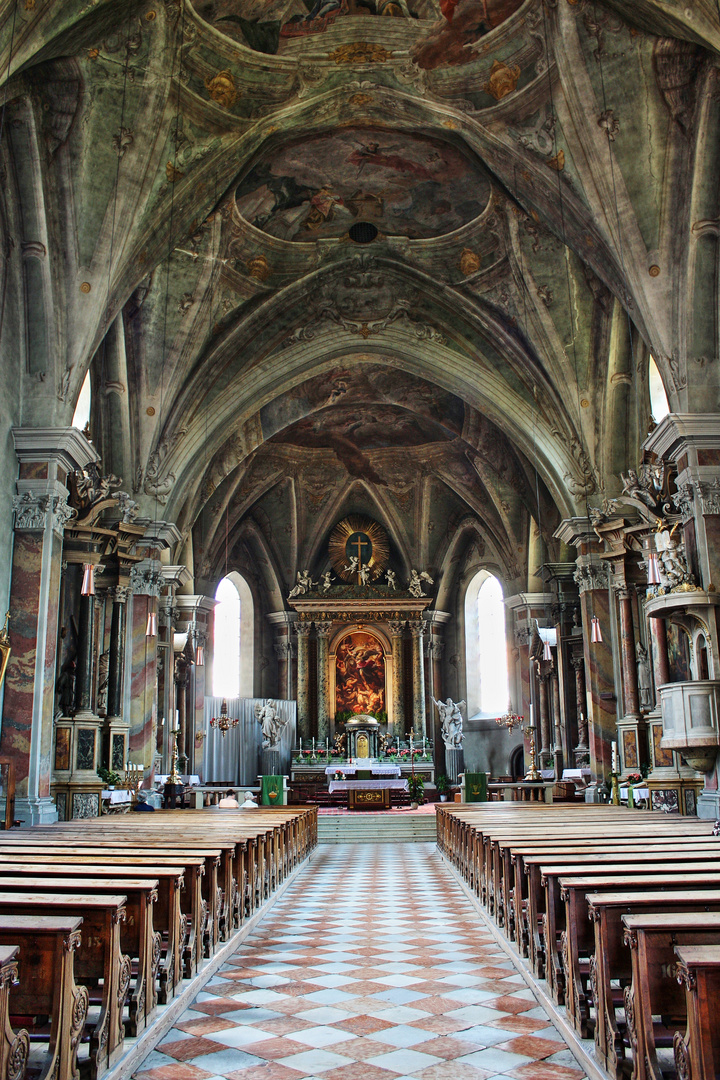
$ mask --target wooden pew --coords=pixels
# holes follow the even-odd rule
[[[155,1001],[164,1004],[171,1000],[181,980],[180,947],[182,940],[182,915],[180,897],[184,882],[184,869],[180,866],[153,866],[152,876],[148,865],[104,865],[97,862],[68,864],[62,858],[40,862],[31,855],[8,861],[0,858],[0,883],[7,876],[29,874],[39,877],[56,877],[62,873],[67,881],[79,881],[84,878],[122,878],[125,874],[133,878],[148,876],[158,880],[158,897],[154,909],[154,927],[156,934],[153,945],[154,951],[159,945],[162,951],[156,966],[159,987],[148,985],[148,994],[152,990]]]
[[[564,863],[547,862],[545,856],[529,856],[524,859],[524,866],[528,879],[528,897],[527,914],[530,931],[532,965],[536,975],[547,979],[555,1000],[562,1005],[565,999],[565,981],[560,950],[564,913],[560,895],[559,879],[589,872],[600,873],[612,870],[618,874],[625,871],[674,874],[679,869],[687,873],[710,873],[717,865],[717,849],[706,854],[694,856],[683,864],[686,854],[683,846],[679,844],[676,850],[655,853],[651,850],[639,850],[627,853],[568,856]]]
[[[686,1035],[676,1031],[674,1038],[674,1056],[678,1077],[690,1077],[694,1080],[715,1080],[720,1072],[720,1025],[717,1020],[720,1007],[720,946],[683,946],[676,948],[678,981],[685,987],[687,1019]]]
[[[95,1080],[121,1055],[125,1033],[122,1016],[131,980],[131,957],[122,954],[120,944],[120,925],[126,918],[126,896],[117,894],[98,895],[86,894],[17,893],[0,891],[0,918],[10,913],[37,917],[41,912],[60,917],[82,917],[82,938],[74,957],[74,975],[86,985],[102,983],[99,1016],[90,1033],[89,1058],[89,1075]]]
[[[633,1080],[664,1080],[657,1050],[664,1042],[673,1045],[674,1032],[686,1018],[686,1001],[675,977],[675,960],[674,949],[676,945],[720,945],[720,912],[712,913],[693,912],[684,914],[672,912],[622,916],[625,941],[632,951],[632,985],[625,988],[624,999],[627,1028],[633,1059]],[[661,1016],[660,1024],[654,1024],[653,1016]]]
[[[29,1036],[25,1029],[14,1031],[10,1023],[9,1012],[9,1003],[10,989],[18,980],[18,958],[20,950],[18,946],[5,946],[0,946],[0,1077],[16,1080],[23,1080],[29,1055]]]
[[[27,1016],[44,1015],[50,1016],[49,1051],[39,1080],[78,1080],[77,1057],[79,1042],[88,1012],[88,993],[85,987],[76,985],[73,968],[74,952],[80,947],[82,917],[0,915],[0,945],[19,945],[22,962],[19,967],[19,984],[10,988],[10,1014]]]
[[[161,953],[160,934],[153,929],[153,910],[158,897],[158,879],[78,877],[45,877],[35,874],[30,866],[26,874],[0,876],[0,890],[12,890],[13,894],[30,893],[41,897],[48,893],[74,894],[80,888],[84,894],[115,894],[122,891],[126,896],[126,918],[120,925],[120,949],[136,962],[128,999],[129,1016],[125,1023],[127,1034],[137,1036],[155,1016],[157,1001],[155,984]]]
[[[666,878],[655,879],[662,887],[648,885],[649,879],[636,878],[622,884],[622,891],[589,892],[582,879],[572,879],[572,894],[583,899],[590,916],[593,937],[589,975],[595,1014],[594,1031],[596,1056],[612,1076],[621,1072],[625,1053],[625,1044],[615,1010],[622,1005],[612,990],[611,980],[619,981],[621,985],[630,983],[632,971],[631,955],[623,940],[622,915],[655,912],[720,911],[720,874],[715,874],[716,881],[714,886],[702,881],[695,883],[689,888],[687,882],[678,876],[675,884]],[[575,1027],[586,1037],[587,1029],[574,1017]],[[577,906],[579,926],[582,926],[582,903]]]

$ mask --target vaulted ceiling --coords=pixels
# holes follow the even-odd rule
[[[359,510],[384,519],[401,567],[421,564],[449,572],[462,536],[508,579],[522,588],[533,543],[552,556],[556,522],[615,492],[619,470],[634,463],[650,422],[646,367],[652,350],[674,409],[712,411],[718,407],[717,337],[718,139],[720,26],[714,0],[696,0],[686,8],[660,0],[445,0],[347,0],[126,0],[0,1],[0,55],[5,72],[0,195],[2,350],[14,360],[12,423],[68,425],[88,367],[93,382],[93,433],[107,470],[121,475],[144,514],[176,521],[194,552],[197,579],[216,577],[227,543],[240,564],[261,566],[275,604],[300,565],[321,564],[324,540],[338,515]]]

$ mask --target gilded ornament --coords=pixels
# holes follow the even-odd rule
[[[166,176],[169,183],[174,183],[183,178],[185,174],[184,172],[176,168],[172,161],[168,160],[166,164]]]
[[[376,580],[384,573],[389,557],[389,544],[387,534],[380,524],[372,519],[363,515],[352,515],[337,523],[330,536],[328,551],[334,570],[343,581],[357,583],[366,568],[368,580]]]
[[[450,130],[456,130],[458,126],[457,122],[451,119],[442,122],[444,127]]]
[[[340,65],[363,64],[382,62],[389,60],[392,54],[381,45],[365,42],[355,42],[342,45],[329,55],[329,59]]]
[[[267,280],[271,274],[271,267],[264,255],[259,254],[248,260],[246,264],[248,272],[251,278],[263,282]]]
[[[372,95],[361,93],[356,93],[349,98],[349,104],[356,106],[365,106],[373,103],[373,99]]]
[[[85,294],[90,293],[91,289],[91,284],[88,282],[82,282],[80,286],[80,291]]]
[[[660,275],[661,271],[660,267],[656,264],[654,264],[649,267],[649,275],[654,278],[658,277]]]
[[[151,10],[147,12],[145,17],[147,22],[148,21],[150,22],[155,20],[156,18],[156,12],[153,10]]]
[[[211,77],[208,77],[205,81],[205,86],[211,98],[223,108],[230,108],[236,101],[239,95],[232,75],[229,70],[224,70]]]
[[[515,90],[521,73],[520,67],[516,65],[511,67],[503,61],[495,60],[492,67],[488,81],[484,84],[483,89],[498,102]]]
[[[548,166],[555,171],[562,172],[565,166],[565,156],[564,152],[561,148],[557,154],[557,155],[547,161]]]
[[[461,254],[459,263],[461,272],[467,277],[475,273],[480,269],[481,261],[479,255],[468,248],[464,248]]]

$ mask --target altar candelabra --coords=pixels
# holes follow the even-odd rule
[[[210,726],[219,728],[224,738],[228,730],[237,726],[239,722],[239,718],[230,718],[227,713],[227,703],[224,698],[221,705],[221,709],[219,717],[213,717],[210,721]]]
[[[182,778],[178,771],[178,767],[179,751],[178,744],[179,728],[176,728],[169,733],[173,736],[173,742],[171,756],[171,771],[166,784],[182,786]]]
[[[542,780],[542,776],[537,766],[536,728],[534,724],[533,706],[531,703],[530,708],[530,722],[524,730],[528,732],[530,739],[530,764],[527,772],[524,778],[524,782],[538,782]]]
[[[144,777],[144,773],[145,769],[144,765],[139,765],[128,760],[126,763],[126,788],[132,794],[133,802],[137,797],[137,793]]]

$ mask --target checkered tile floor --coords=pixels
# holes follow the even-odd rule
[[[231,959],[208,984],[134,1076],[140,1080],[454,1080],[584,1080],[582,1071],[517,971],[484,928],[431,844],[355,844],[320,847],[307,867]]]

